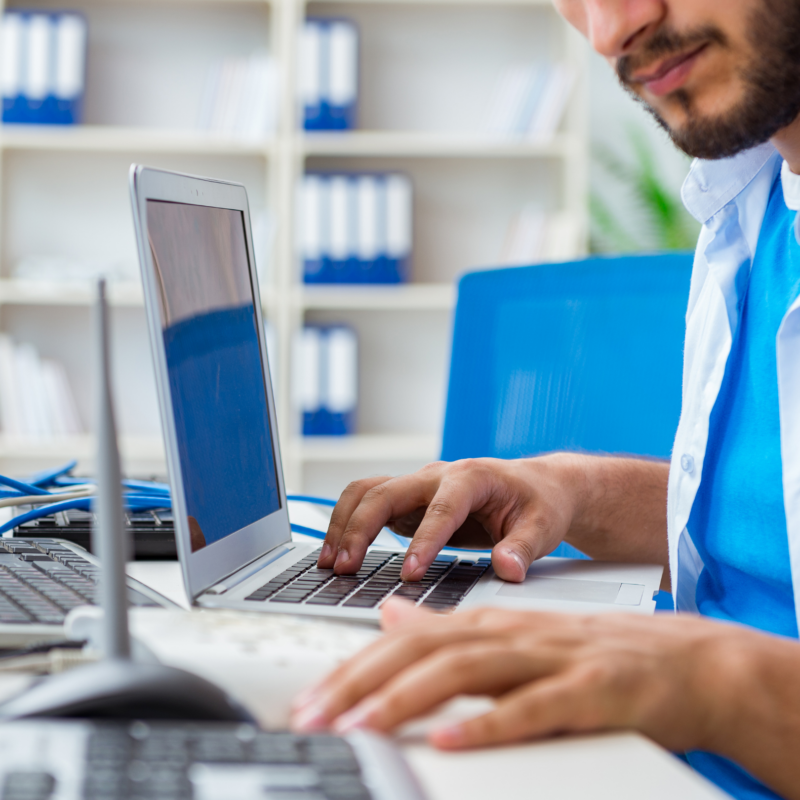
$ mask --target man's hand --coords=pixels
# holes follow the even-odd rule
[[[538,459],[516,460],[481,459],[433,463],[411,475],[394,478],[380,477],[353,482],[346,488],[334,510],[319,560],[319,567],[329,568],[335,565],[336,572],[355,572],[359,567],[368,547],[384,525],[413,538],[405,558],[402,575],[403,580],[416,580],[422,577],[440,550],[459,532],[484,532],[482,547],[503,542],[493,553],[493,565],[498,575],[506,580],[522,581],[531,561],[552,551],[564,538],[571,524],[579,488],[577,473],[568,467],[569,457],[555,455]]]
[[[564,539],[596,559],[667,564],[666,507],[668,464],[642,460],[561,453],[519,460],[481,459],[433,463],[413,474],[396,478],[380,477],[356,481],[345,489],[332,515],[319,560],[320,568],[334,568],[339,574],[356,572],[368,547],[384,525],[413,538],[406,555],[402,575],[404,580],[420,579],[443,546],[449,544],[483,547],[493,545],[492,563],[497,576],[510,581],[522,581],[532,561],[549,553]]]
[[[301,699],[292,721],[297,729],[310,730],[330,727],[341,733],[360,726],[386,732],[458,695],[491,695],[498,701],[494,710],[475,719],[433,731],[432,742],[442,748],[476,747],[567,733],[623,728],[639,730],[671,750],[714,749],[730,724],[737,691],[746,691],[736,683],[736,654],[760,636],[740,628],[690,617],[645,617],[623,614],[585,616],[486,609],[446,616],[430,614],[399,600],[385,604],[384,621],[388,634],[333,673],[329,678]]]

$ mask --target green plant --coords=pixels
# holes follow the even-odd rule
[[[609,176],[620,184],[632,197],[640,214],[632,230],[628,220],[614,213],[604,199],[594,191],[590,196],[590,211],[592,226],[592,250],[596,252],[638,252],[694,249],[700,227],[684,208],[679,196],[664,182],[657,167],[652,147],[641,129],[629,127],[628,138],[633,159],[627,163],[607,147],[597,146],[592,152],[597,164]]]

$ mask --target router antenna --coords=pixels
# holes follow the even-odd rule
[[[124,520],[122,494],[122,480],[111,387],[109,317],[106,295],[106,281],[101,278],[98,282],[98,294],[95,317],[97,358],[96,367],[97,394],[96,467],[97,483],[96,508],[96,523],[93,528],[92,545],[101,562],[100,589],[100,604],[103,610],[103,639],[106,659],[129,659],[131,651],[128,624],[128,603],[125,566],[128,555],[128,536]]]

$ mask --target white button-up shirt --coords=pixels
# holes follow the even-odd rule
[[[678,611],[696,611],[696,587],[703,563],[686,528],[701,479],[708,438],[710,415],[720,388],[739,318],[754,255],[773,182],[782,167],[782,159],[769,142],[726,160],[695,162],[683,186],[682,197],[687,209],[703,225],[695,255],[687,314],[682,409],[670,467],[668,498],[668,535],[672,586]],[[779,328],[776,343],[784,500],[796,610],[800,613],[800,297],[792,303]],[[796,189],[795,175],[784,175],[785,196],[788,202]]]

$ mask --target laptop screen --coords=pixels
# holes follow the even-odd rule
[[[269,417],[260,341],[249,268],[243,216],[238,210],[147,200],[147,224],[161,307],[168,378],[193,552],[222,539],[281,509]]]

